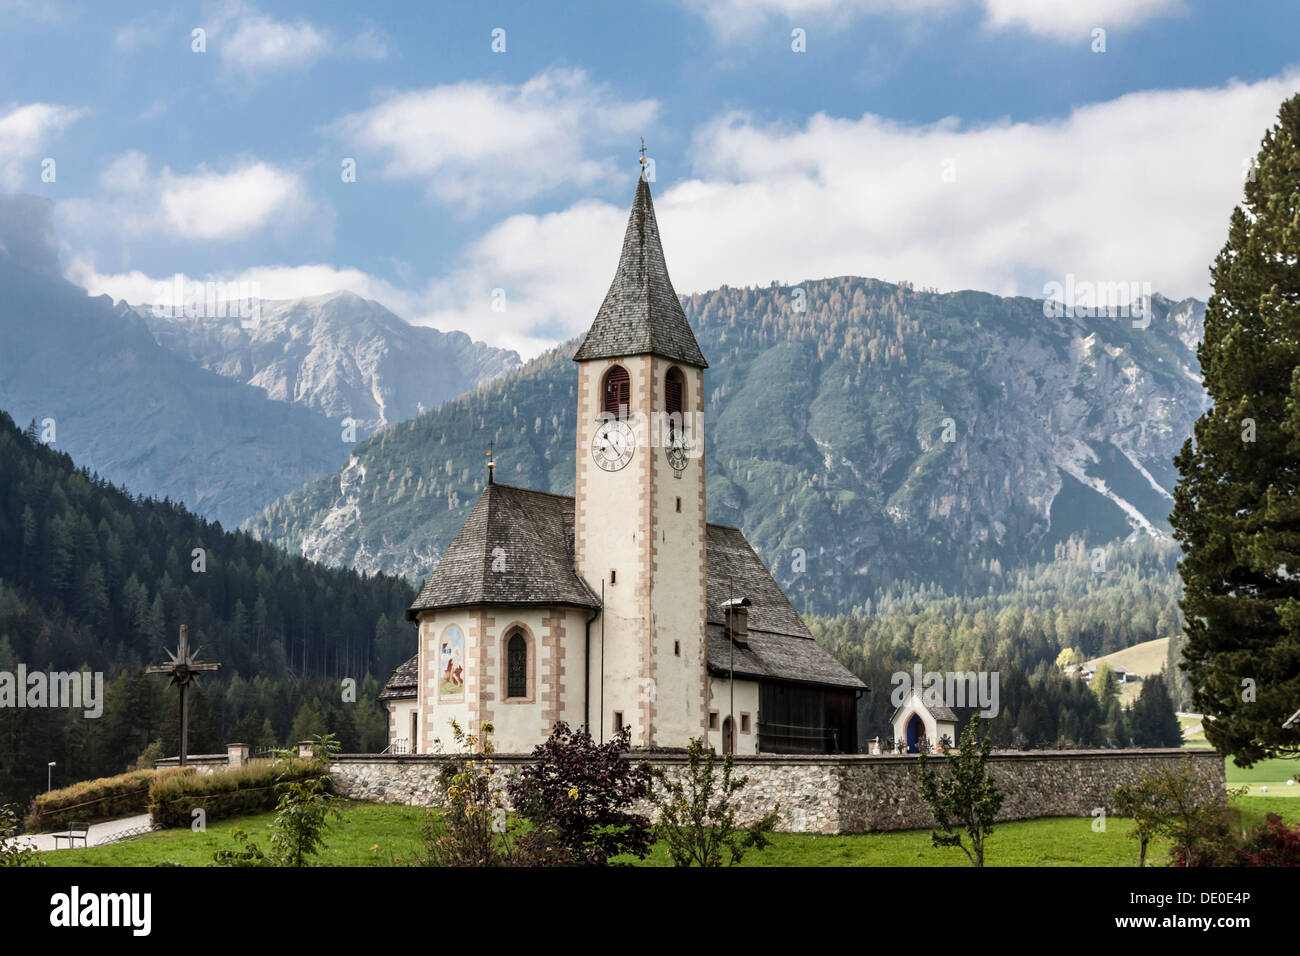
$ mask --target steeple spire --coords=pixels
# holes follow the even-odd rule
[[[641,170],[615,276],[593,323],[575,357],[575,361],[646,354],[651,354],[703,368],[707,363],[694,336],[669,277],[661,244],[646,171],[647,160],[641,156]]]

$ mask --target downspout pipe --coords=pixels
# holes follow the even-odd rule
[[[591,625],[601,613],[601,609],[593,610],[585,625],[584,656],[584,720],[583,729],[590,736],[590,686],[591,654],[590,650],[591,636]]]

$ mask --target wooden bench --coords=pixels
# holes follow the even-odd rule
[[[77,822],[71,822],[68,826],[67,831],[53,834],[55,842],[55,848],[59,849],[59,841],[65,839],[69,841],[69,848],[74,847],[77,840],[80,839],[83,845],[88,847],[87,839],[89,824]]]

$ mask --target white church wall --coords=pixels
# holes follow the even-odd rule
[[[472,636],[478,614],[462,609],[446,611],[426,611],[421,614],[419,656],[420,719],[421,735],[417,753],[431,753],[454,749],[451,721],[456,720],[467,733],[477,731],[477,697],[468,686],[474,673],[466,664],[477,652]],[[452,663],[452,679],[459,668],[460,692],[452,692],[447,672],[447,663]],[[449,645],[444,652],[443,643]]]
[[[521,607],[486,607],[460,611],[426,612],[421,627],[421,754],[455,749],[450,723],[455,718],[467,733],[478,733],[484,721],[493,723],[493,744],[500,753],[528,753],[549,736],[556,720],[564,720],[576,728],[583,723],[582,653],[586,613],[578,609]],[[527,694],[513,698],[508,695],[508,638],[516,632],[524,636],[528,647]],[[445,637],[453,627],[464,635],[463,692],[449,694]]]
[[[405,746],[409,752],[417,752],[419,734],[418,717],[419,702],[418,698],[387,700],[388,720],[388,742],[390,749],[398,741],[406,741]],[[412,716],[417,717],[416,734],[412,737]]]
[[[759,687],[756,681],[737,679],[734,683],[734,709],[736,753],[742,755],[756,754],[758,750]],[[716,713],[717,728],[708,730],[707,741],[718,753],[722,753],[724,737],[722,731],[727,715],[732,712],[732,683],[729,678],[711,676],[709,682],[709,698],[708,709],[710,714]],[[744,716],[748,716],[748,732],[742,729]]]

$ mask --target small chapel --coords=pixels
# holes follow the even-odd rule
[[[475,729],[490,720],[499,753],[527,753],[547,738],[557,720],[586,729],[601,743],[626,727],[634,749],[676,750],[701,737],[721,753],[857,753],[857,703],[866,686],[815,642],[796,610],[739,529],[706,522],[704,375],[708,367],[667,273],[644,160],[613,281],[577,353],[576,493],[571,497],[495,483],[490,463],[483,492],[406,614],[418,629],[418,653],[396,670],[380,695],[389,716],[389,752],[431,753],[451,744],[450,720]]]

